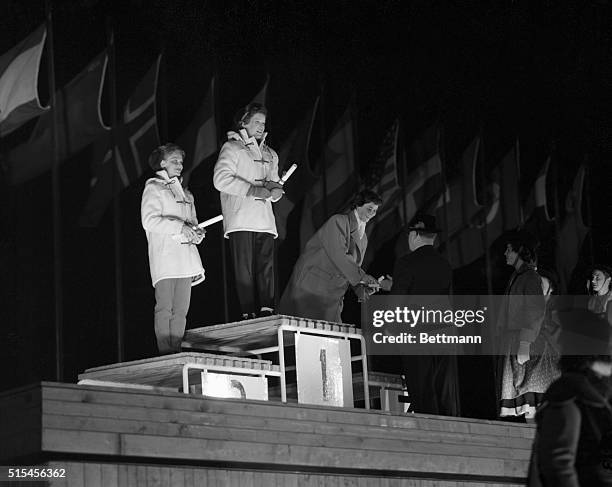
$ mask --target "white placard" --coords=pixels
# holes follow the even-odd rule
[[[263,400],[268,400],[268,385],[266,377],[240,375],[217,373],[208,372],[203,374],[202,380],[203,388],[202,394],[206,396],[221,398],[237,398]]]
[[[353,407],[352,375],[350,351],[350,345],[348,340],[300,334],[295,337],[298,403]]]

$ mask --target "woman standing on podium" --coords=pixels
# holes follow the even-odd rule
[[[205,276],[199,253],[196,247],[204,237],[205,230],[198,228],[193,195],[187,189],[182,187],[181,173],[183,168],[184,151],[177,145],[169,143],[156,148],[149,157],[149,164],[155,172],[155,177],[147,179],[141,202],[141,221],[147,237],[150,269],[156,300],[154,322],[158,349],[161,355],[180,352],[191,295],[191,287],[203,281]]]

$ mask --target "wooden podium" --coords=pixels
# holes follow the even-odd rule
[[[286,347],[295,346],[296,352],[296,370],[298,386],[298,402],[326,405],[341,405],[353,407],[352,378],[352,362],[360,361],[363,375],[363,394],[366,409],[369,409],[369,395],[367,357],[364,338],[359,329],[352,325],[280,315],[187,330],[182,345],[184,349],[235,354],[246,356],[258,356],[277,353],[280,376],[281,402],[287,402],[287,374],[292,368],[286,366]],[[359,352],[353,356],[350,345],[354,341]],[[311,398],[320,396],[322,401],[305,400],[306,395]],[[338,377],[338,370],[343,377]]]
[[[208,380],[214,374],[219,373],[236,377],[233,381],[230,380],[228,388],[237,389],[239,393],[237,397],[268,400],[267,377],[280,377],[279,366],[274,366],[270,361],[255,359],[216,355],[204,353],[185,352],[175,354],[109,365],[88,369],[78,377],[80,385],[110,386],[148,390],[190,392],[194,376],[199,379],[200,392],[206,395]],[[250,376],[261,379],[256,390],[250,395],[246,382]],[[208,394],[216,397],[234,397],[227,394]],[[245,378],[241,381],[237,378]]]

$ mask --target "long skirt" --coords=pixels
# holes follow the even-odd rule
[[[527,418],[534,418],[537,406],[542,402],[543,394],[548,388],[561,374],[558,364],[559,354],[546,334],[540,334],[530,349],[530,360],[523,364],[519,364],[516,355],[507,353],[504,360],[502,377],[501,402],[500,416],[519,416],[523,415]]]

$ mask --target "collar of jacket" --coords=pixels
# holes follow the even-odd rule
[[[239,132],[232,131],[228,131],[227,134],[228,140],[234,140],[242,142],[245,146],[249,146],[253,145],[259,148],[260,152],[265,143],[265,140],[268,134],[267,132],[264,133],[260,142],[258,143],[254,137],[249,137],[247,131],[244,129],[240,129]],[[267,160],[263,162],[268,162]]]
[[[169,178],[167,172],[163,169],[155,173],[158,179],[161,179],[164,184],[169,185],[173,184],[178,182],[182,184],[183,178],[181,177],[177,177]]]
[[[533,264],[531,264],[523,263],[519,269],[515,270],[515,274],[518,275],[522,274],[530,270],[537,271],[537,267]]]
[[[349,228],[351,233],[357,232],[359,225],[359,224],[353,210],[350,210],[346,213],[349,219]]]

